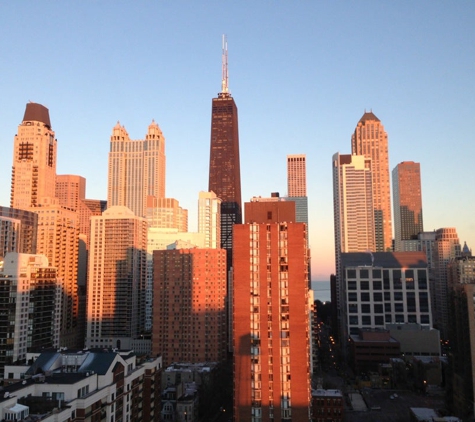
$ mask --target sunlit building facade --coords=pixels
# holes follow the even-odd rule
[[[179,201],[173,198],[158,198],[151,196],[149,196],[147,201],[146,216],[149,227],[154,228],[163,228],[167,229],[171,228],[175,228],[182,232],[188,232],[188,212],[189,211],[179,206]]]
[[[395,251],[405,251],[405,245],[411,245],[411,243],[406,241],[417,239],[419,233],[423,232],[423,224],[422,203],[421,186],[420,163],[409,161],[399,163],[392,171],[393,196],[395,236],[394,237],[394,247]]]
[[[375,235],[375,251],[383,252],[392,250],[392,233],[391,210],[390,183],[389,168],[388,145],[388,136],[380,120],[371,112],[365,112],[358,123],[352,136],[352,155],[363,155],[370,160],[372,181],[372,191],[374,215]]]
[[[79,210],[80,204],[85,198],[86,184],[86,180],[84,177],[77,175],[56,175],[56,182],[55,195],[59,200],[60,205],[76,211]]]
[[[0,378],[3,378],[4,367],[18,361],[25,361],[28,352],[59,346],[61,310],[61,289],[57,279],[56,268],[49,266],[48,260],[44,255],[26,254],[10,252],[0,262],[0,307],[2,315],[0,319]]]
[[[111,207],[116,205],[125,206],[132,210],[137,217],[145,217],[148,197],[165,198],[165,139],[157,123],[153,121],[149,126],[144,140],[131,140],[125,128],[118,123],[114,126],[110,140],[110,147],[108,169],[108,190],[107,205]]]
[[[153,252],[154,278],[154,292],[152,348],[153,355],[161,355],[165,366],[175,362],[220,362],[226,360],[226,310],[225,306],[226,294],[226,251],[222,249],[201,248],[158,250]]]
[[[62,310],[60,340],[60,345],[66,347],[83,347],[83,338],[80,338],[77,330],[79,322],[78,270],[79,234],[79,224],[77,212],[61,206],[57,198],[45,198],[33,209],[38,216],[37,247],[37,253],[45,255],[51,266],[57,268],[57,275],[62,291]]]
[[[144,330],[145,318],[146,251],[147,247],[147,223],[145,218],[136,217],[131,210],[123,206],[116,206],[108,208],[101,216],[91,217],[91,236],[88,269],[87,310],[87,324],[86,347],[111,347],[121,349],[133,349],[134,340],[138,339]]]
[[[12,208],[0,206],[0,257],[4,257],[9,252],[14,252],[32,254],[36,254],[37,240],[37,224],[38,218],[36,213],[24,210],[20,210]]]
[[[211,248],[220,248],[221,234],[221,199],[213,192],[202,192],[199,193],[198,208],[198,232],[204,234],[205,238],[205,243],[204,247]]]
[[[38,205],[40,199],[46,197],[55,197],[56,164],[57,154],[57,141],[51,125],[48,109],[40,104],[29,102],[26,107],[22,123],[18,127],[18,131],[14,138],[14,144],[11,189],[11,198],[10,207],[18,209],[29,209]]]
[[[234,348],[234,418],[235,422],[256,420],[281,421],[310,421],[310,353],[307,237],[306,226],[302,223],[271,222],[236,225],[234,231],[233,330]]]
[[[297,155],[287,155],[287,188],[289,197],[307,197],[306,171],[306,154],[299,154]]]

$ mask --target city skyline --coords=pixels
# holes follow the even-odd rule
[[[57,173],[82,175],[87,180],[87,198],[107,199],[107,158],[111,128],[119,119],[133,139],[141,138],[152,118],[159,124],[167,141],[167,196],[178,200],[189,212],[189,231],[196,231],[197,219],[196,199],[199,192],[206,189],[209,160],[209,101],[220,89],[220,37],[224,32],[229,36],[230,90],[239,105],[242,201],[276,191],[286,194],[286,155],[305,154],[307,158],[307,187],[313,280],[327,280],[334,269],[332,189],[330,159],[335,152],[348,153],[354,127],[365,110],[373,110],[388,132],[390,172],[401,161],[421,162],[424,221],[425,230],[430,231],[443,227],[456,227],[461,243],[475,244],[475,226],[470,215],[475,201],[467,190],[474,180],[469,161],[475,150],[472,128],[475,85],[472,77],[475,66],[474,37],[475,6],[467,1],[451,5],[422,2],[411,6],[410,13],[402,13],[397,6],[369,2],[370,7],[332,4],[252,5],[250,14],[247,7],[213,4],[191,8],[176,5],[150,5],[141,9],[125,3],[110,9],[107,4],[85,6],[37,5],[30,2],[28,15],[17,4],[2,5],[4,52],[0,125],[5,154],[0,157],[1,175],[0,205],[8,206],[13,138],[28,99],[48,107],[58,143]],[[49,28],[34,19],[37,15],[51,13],[54,23]],[[355,31],[350,23],[364,17],[372,23]],[[124,23],[131,29],[129,39],[116,30]],[[360,56],[361,45],[371,46],[371,56]],[[226,24],[216,25],[216,16],[230,16]],[[150,24],[157,15],[163,23],[158,30]],[[26,24],[21,29],[15,24],[20,16]],[[25,44],[31,46],[29,54],[23,54]],[[48,45],[49,55],[43,55],[44,45]]]

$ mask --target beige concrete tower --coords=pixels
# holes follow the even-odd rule
[[[118,123],[113,129],[110,144],[108,171],[108,196],[107,203],[108,207],[119,205],[125,206],[132,210],[136,216],[145,217],[147,205],[147,197],[165,198],[165,139],[157,123],[152,120],[144,140],[131,140],[125,128]]]
[[[114,206],[109,208],[100,216],[91,217],[91,232],[88,271],[87,308],[87,324],[86,347],[112,347],[129,349],[134,347],[133,340],[138,338],[145,326],[145,302],[147,232],[147,223],[145,218],[136,217],[131,210],[123,206]]]
[[[388,138],[383,126],[378,118],[371,112],[365,112],[357,125],[352,137],[352,154],[363,155],[371,160],[371,167],[373,187],[374,221],[375,227],[376,251],[387,251],[392,249],[392,235],[391,206],[389,172],[388,147]]]
[[[78,337],[77,327],[79,323],[78,319],[79,311],[78,282],[78,264],[79,220],[77,212],[61,206],[57,198],[43,198],[33,210],[38,216],[37,248],[37,252],[47,256],[50,266],[57,268],[57,274],[62,290],[62,314],[60,330],[60,345],[71,348],[83,347],[83,339]]]
[[[32,207],[36,207],[40,198],[55,196],[56,161],[57,153],[57,142],[55,138],[55,134],[52,130],[48,109],[41,104],[33,103],[27,103],[23,120],[14,139],[14,148],[11,187],[11,207],[18,209],[28,209]]]
[[[289,197],[303,197],[307,196],[306,187],[306,154],[300,154],[298,155],[287,155],[287,172],[288,194]]]
[[[61,205],[67,208],[77,211],[80,207],[80,202],[85,199],[86,184],[86,180],[84,177],[77,175],[56,175],[56,182],[55,195],[59,200]]]

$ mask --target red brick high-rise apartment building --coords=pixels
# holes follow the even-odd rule
[[[152,341],[153,355],[161,355],[165,367],[174,362],[220,362],[226,360],[226,313],[225,309],[226,289],[226,252],[222,249],[210,249],[193,248],[187,249],[155,250],[153,254],[154,278],[153,282],[154,290]]]
[[[307,233],[305,223],[280,222],[275,220],[261,223],[257,222],[234,226],[234,251],[233,266],[234,270],[233,293],[234,384],[234,417],[236,422],[259,420],[264,421],[308,421],[310,401],[310,364]]]

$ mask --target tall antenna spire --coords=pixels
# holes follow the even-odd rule
[[[227,38],[224,34],[222,37],[222,88],[221,93],[226,94],[230,93],[229,92],[228,83],[228,57],[227,42]]]

